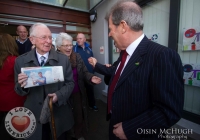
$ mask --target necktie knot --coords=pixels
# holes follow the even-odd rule
[[[124,63],[128,54],[125,49],[124,51],[123,49],[122,54],[121,62],[123,62]]]
[[[45,61],[44,62],[45,58],[46,57],[42,56],[40,57],[41,61],[41,64],[39,65],[43,66]]]

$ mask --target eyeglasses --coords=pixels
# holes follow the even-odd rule
[[[69,48],[70,48],[74,46],[71,44],[67,45],[61,45],[62,47]]]
[[[40,36],[42,37],[33,36],[40,39],[44,41],[47,41],[49,39],[51,42],[52,40],[52,36]]]

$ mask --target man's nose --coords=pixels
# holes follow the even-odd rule
[[[49,43],[52,43],[52,39],[48,38],[45,40]]]

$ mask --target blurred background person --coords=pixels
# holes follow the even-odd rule
[[[84,81],[86,81],[90,84],[95,83],[93,84],[97,84],[101,83],[101,79],[93,74],[88,72],[88,71],[80,55],[76,53],[72,50],[73,44],[72,45],[73,38],[69,35],[66,33],[60,33],[56,38],[56,43],[57,51],[58,51],[68,56],[69,59],[71,63],[71,65],[73,72],[73,77],[75,82],[75,86],[73,91],[71,95],[72,103],[73,110],[75,123],[74,128],[71,132],[75,134],[75,138],[79,140],[82,140],[87,139],[86,132],[87,129],[88,131],[88,122],[86,102],[86,95],[85,90]]]
[[[18,45],[18,49],[19,55],[21,55],[25,53],[30,51],[33,45],[32,44],[28,37],[28,32],[25,26],[21,25],[20,24],[17,28],[17,31],[16,32],[19,37],[18,38],[16,41],[17,45]]]
[[[86,42],[86,38],[84,34],[82,33],[78,33],[77,38],[77,42],[73,49],[75,51],[73,52],[79,53],[84,62],[85,65],[90,73],[94,73],[93,67],[89,64],[88,59],[90,57],[94,57],[93,54],[92,49],[91,49],[89,44]],[[98,107],[96,105],[94,94],[94,92],[93,85],[91,85],[87,83],[85,83],[86,90],[88,98],[89,108],[93,110],[94,111],[98,111]]]
[[[18,48],[14,38],[11,35],[7,34],[0,34],[0,92],[1,90],[0,95],[0,138],[7,139],[12,139],[6,131],[4,122],[6,114],[13,108],[23,106],[24,101],[26,97],[22,97],[17,94],[16,93],[14,90],[15,83],[14,82],[14,66],[15,60],[18,55]]]

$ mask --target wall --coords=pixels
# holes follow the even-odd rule
[[[181,7],[180,16],[179,33],[178,52],[180,55],[183,63],[194,64],[200,64],[200,51],[182,51],[183,45],[183,33],[184,35],[183,28],[185,28],[200,27],[200,17],[199,15],[200,11],[199,4],[200,6],[200,1],[198,0],[189,0],[191,1],[185,0],[181,0]],[[200,87],[191,86],[185,85],[185,95],[184,110],[200,115]]]
[[[95,23],[91,23],[92,42],[94,56],[100,63],[104,64],[108,63],[108,23],[105,19],[106,14],[112,5],[118,1],[116,0],[109,0],[105,1],[96,8],[97,10],[97,19]],[[95,96],[96,98],[101,99],[104,101],[106,101],[106,97],[103,95],[102,94],[102,90],[104,90],[107,88],[104,83],[102,75],[96,73],[96,75],[97,75],[102,78],[102,83],[98,85],[94,86]],[[100,47],[103,46],[104,46],[104,54],[100,54]]]
[[[144,28],[143,30],[145,34],[148,38],[151,38],[153,34],[158,34],[158,39],[155,40],[155,42],[156,42],[167,47],[168,45],[168,41],[169,23],[169,19],[170,1],[168,0],[161,0],[146,4],[146,6],[142,7],[143,11],[144,23]]]

